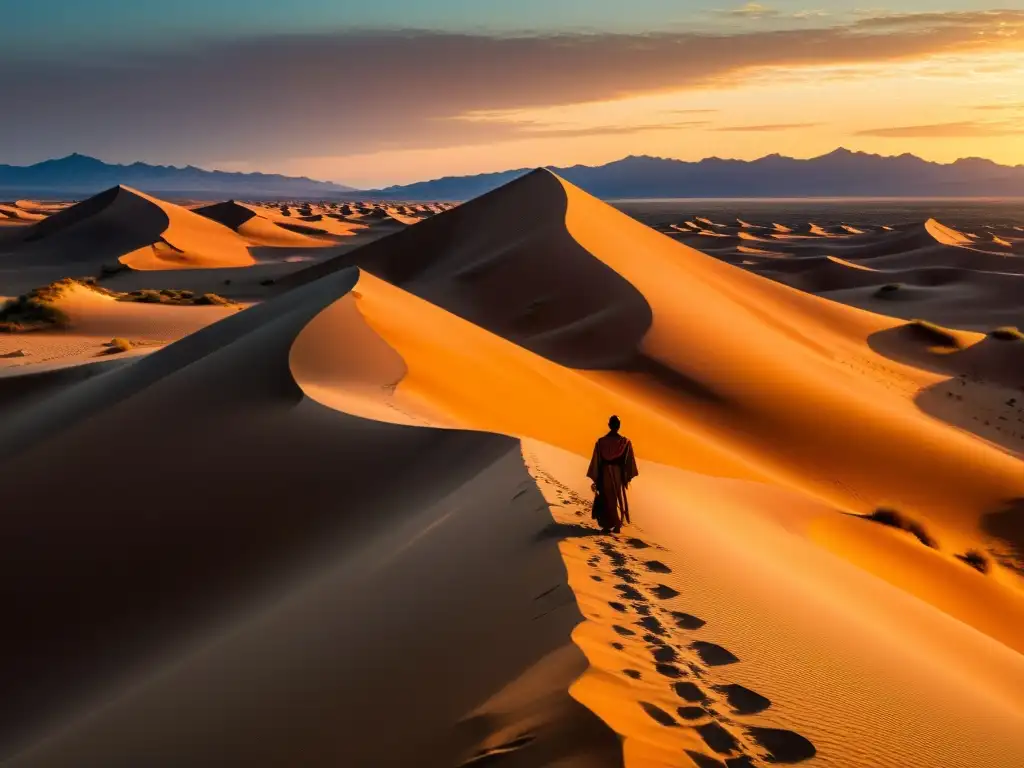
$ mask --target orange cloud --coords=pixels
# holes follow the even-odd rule
[[[950,138],[973,137],[990,137],[1014,135],[1020,132],[1020,128],[1016,128],[1006,123],[990,123],[966,121],[926,125],[889,127],[857,131],[856,136],[887,138]]]
[[[726,132],[769,132],[795,130],[799,129],[817,127],[821,123],[791,123],[787,124],[774,124],[718,127],[715,131]]]

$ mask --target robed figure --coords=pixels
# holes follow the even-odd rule
[[[619,434],[620,422],[614,415],[609,421],[610,431],[596,442],[587,476],[593,481],[593,488],[596,494],[593,506],[593,517],[603,531],[620,532],[622,524],[630,522],[627,491],[630,481],[638,475],[638,471],[632,445],[629,439]]]

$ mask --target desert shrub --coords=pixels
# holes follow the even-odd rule
[[[1017,328],[1008,326],[993,330],[988,334],[991,338],[1002,341],[1020,341],[1024,340],[1024,333]]]
[[[870,521],[908,532],[917,538],[919,542],[930,548],[938,549],[938,542],[930,536],[922,525],[905,517],[897,511],[890,508],[881,507],[864,517]]]
[[[7,301],[0,309],[0,332],[11,333],[66,327],[70,322],[66,313],[54,306],[52,302],[59,298],[75,281],[66,279],[40,288],[34,289],[28,293]]]
[[[113,354],[130,351],[136,345],[131,341],[127,339],[119,337],[115,337],[105,345],[107,348],[107,354]]]
[[[921,543],[930,548],[938,549],[938,544],[936,540],[930,536],[924,528],[920,524],[909,520],[903,529],[915,536]]]
[[[207,293],[199,297],[193,299],[192,303],[196,305],[206,305],[231,306],[236,303],[217,294]]]
[[[179,306],[206,305],[231,306],[236,303],[216,294],[205,294],[196,297],[193,291],[169,289],[156,290],[152,289],[145,289],[123,294],[115,294],[120,302],[152,303]]]
[[[866,516],[868,519],[881,524],[896,528],[903,529],[905,524],[904,518],[896,511],[889,508],[879,508]]]
[[[960,343],[956,336],[947,329],[925,320],[915,319],[905,326],[911,333],[924,342],[937,346],[959,348]]]
[[[987,573],[989,569],[989,559],[982,553],[973,549],[962,555],[957,555],[958,559],[983,574]]]

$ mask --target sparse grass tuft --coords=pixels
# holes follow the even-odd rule
[[[917,538],[919,542],[932,549],[939,549],[938,542],[930,536],[922,525],[905,517],[897,511],[890,508],[882,508],[877,509],[864,518],[877,523],[908,532]]]
[[[985,555],[977,550],[972,549],[965,554],[956,556],[961,561],[985,575],[989,570],[990,565],[989,560]]]
[[[115,354],[129,351],[135,347],[135,344],[126,338],[116,337],[104,345],[108,348],[106,354]]]
[[[197,297],[192,291],[167,289],[160,290],[146,289],[123,294],[116,294],[119,301],[128,302],[149,303],[181,306],[204,305],[233,306],[235,302],[215,294],[205,294]]]
[[[194,299],[191,303],[198,305],[233,306],[237,303],[229,299],[223,297],[217,294],[210,293],[206,293],[201,296]]]
[[[903,326],[918,339],[933,346],[953,348],[960,348],[960,343],[956,336],[947,329],[925,320],[916,319]]]
[[[71,279],[65,279],[34,290],[8,301],[0,309],[0,333],[15,333],[68,327],[69,319],[66,313],[52,304],[76,282]]]
[[[989,336],[994,339],[1002,341],[1024,341],[1024,333],[1015,327],[1008,326],[996,329],[990,332]]]

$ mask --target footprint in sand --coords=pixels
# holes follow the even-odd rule
[[[615,632],[621,636],[626,637],[631,637],[636,635],[636,632],[628,628],[619,625],[615,625],[612,627]]]
[[[795,763],[810,759],[816,755],[816,749],[810,741],[802,736],[792,731],[767,728],[751,727],[747,729],[748,735],[763,749],[767,752],[769,762],[787,764]]]
[[[631,538],[626,541],[627,545],[634,549],[640,550],[649,548],[651,546],[643,541],[639,539],[635,538]]]
[[[642,639],[649,645],[657,646],[661,646],[665,644],[665,642],[663,639],[651,634],[645,634]]]
[[[684,720],[693,721],[706,718],[708,714],[702,707],[696,706],[688,706],[684,707],[677,707],[677,715]]]
[[[678,661],[678,655],[675,649],[666,645],[662,645],[657,647],[652,651],[652,655],[656,662],[663,663],[672,663]]]
[[[655,665],[656,671],[663,676],[672,679],[677,679],[686,676],[685,672],[675,665],[670,663],[659,663]]]
[[[676,727],[678,724],[671,714],[652,704],[645,702],[640,702],[640,705],[649,716],[661,725],[667,727]]]
[[[627,584],[618,584],[614,587],[626,600],[644,602],[644,595],[633,587]]]
[[[637,622],[638,625],[643,627],[656,636],[666,636],[669,634],[662,624],[656,617],[650,616],[646,616]]]
[[[645,562],[644,566],[649,572],[663,574],[667,574],[672,573],[672,569],[666,565],[656,560]]]
[[[660,584],[650,589],[657,599],[666,600],[679,596],[679,592],[666,585]]]
[[[603,577],[602,577],[598,575],[593,575],[592,574],[591,579],[597,582],[603,582]]]
[[[635,573],[624,567],[614,568],[612,573],[620,578],[625,582],[629,584],[634,584],[639,583]]]
[[[678,682],[673,685],[673,689],[677,696],[691,703],[698,703],[707,701],[707,697],[703,690],[695,684],[690,682]]]
[[[671,614],[678,627],[687,630],[696,630],[702,628],[706,623],[705,621],[689,614],[674,611]]]
[[[609,602],[608,605],[613,609],[619,612],[624,613],[628,612],[629,608],[625,605],[621,603],[615,602]]]
[[[732,709],[734,714],[745,715],[757,714],[769,708],[772,703],[769,699],[755,692],[740,685],[732,684],[728,685],[715,686],[715,690],[724,695],[727,702]]]
[[[686,749],[686,753],[698,768],[727,768],[726,764],[716,759],[703,754]]]
[[[691,644],[690,648],[694,650],[705,664],[712,666],[722,666],[735,663],[740,660],[728,650],[718,645],[706,642],[699,641]]]
[[[707,745],[714,751],[720,754],[726,754],[736,750],[739,744],[735,736],[718,723],[712,722],[707,724],[698,726],[695,729]]]
[[[621,651],[623,651],[625,647],[622,643],[617,642],[613,642],[609,645],[615,649]]]
[[[642,674],[638,670],[630,669],[623,670],[623,674],[628,677],[635,680],[641,680]]]
[[[651,610],[650,606],[644,603],[634,603],[633,606],[634,609],[639,615],[646,616],[650,615]]]

